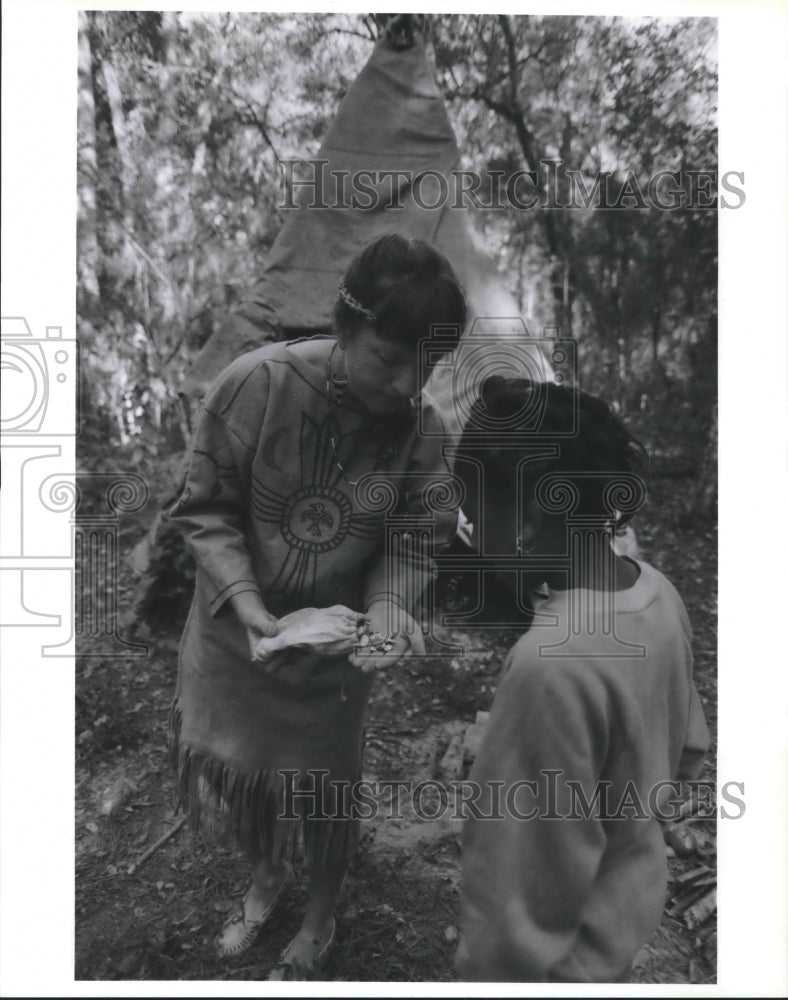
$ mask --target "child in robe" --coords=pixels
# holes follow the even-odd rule
[[[467,480],[466,511],[476,526],[481,550],[517,553],[534,592],[534,623],[508,654],[484,738],[468,780],[479,792],[463,827],[462,937],[455,964],[462,980],[542,982],[625,982],[634,956],[659,924],[666,898],[667,866],[661,821],[673,818],[679,782],[696,779],[709,739],[692,674],[691,629],[682,600],[667,579],[647,562],[615,554],[611,542],[642,499],[643,451],[605,402],[568,387],[495,377],[486,380],[458,451],[455,472]],[[465,452],[486,479],[485,495],[501,498],[496,509],[479,510],[474,504],[475,490]],[[487,428],[498,418],[506,429],[481,450],[474,435],[474,416],[483,416]],[[540,414],[520,448],[512,443],[520,414]]]

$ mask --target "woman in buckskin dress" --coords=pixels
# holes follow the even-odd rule
[[[297,978],[313,971],[334,940],[333,908],[358,840],[358,821],[336,806],[336,784],[360,780],[364,714],[376,671],[424,649],[411,614],[432,573],[430,558],[404,534],[387,531],[386,514],[431,517],[435,542],[447,542],[457,522],[457,496],[437,514],[425,505],[425,489],[439,483],[449,495],[442,420],[422,387],[430,370],[419,362],[419,344],[437,324],[456,330],[430,358],[455,346],[466,320],[464,294],[448,261],[427,243],[392,235],[375,240],[354,259],[340,285],[334,312],[335,335],[269,345],[240,357],[221,374],[206,398],[185,486],[169,517],[182,528],[197,565],[195,594],[181,644],[178,683],[171,716],[170,746],[181,798],[194,829],[210,837],[230,835],[249,856],[252,885],[215,940],[220,957],[240,955],[252,944],[290,879],[294,857],[303,849],[311,891],[302,926],[271,978]],[[278,632],[296,611],[303,641],[264,658],[259,652]],[[384,646],[359,646],[358,627],[361,622],[387,640]]]

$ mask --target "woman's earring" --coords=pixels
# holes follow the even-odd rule
[[[517,536],[516,543],[516,554],[519,556],[526,556],[531,554],[535,547],[534,542],[524,546],[522,540],[521,536]]]
[[[340,349],[341,356],[341,363],[345,373],[343,377],[331,373],[331,380],[334,390],[337,409],[341,409],[343,405],[346,390],[348,386],[349,382],[344,354],[344,342],[338,338],[337,343]]]

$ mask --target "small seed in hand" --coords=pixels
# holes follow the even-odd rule
[[[360,646],[370,646],[370,637],[366,634],[361,634],[359,641]]]

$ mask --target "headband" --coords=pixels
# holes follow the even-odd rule
[[[375,323],[377,318],[373,312],[365,307],[356,299],[351,294],[348,290],[343,278],[339,284],[338,293],[341,300],[351,309],[371,322]]]

